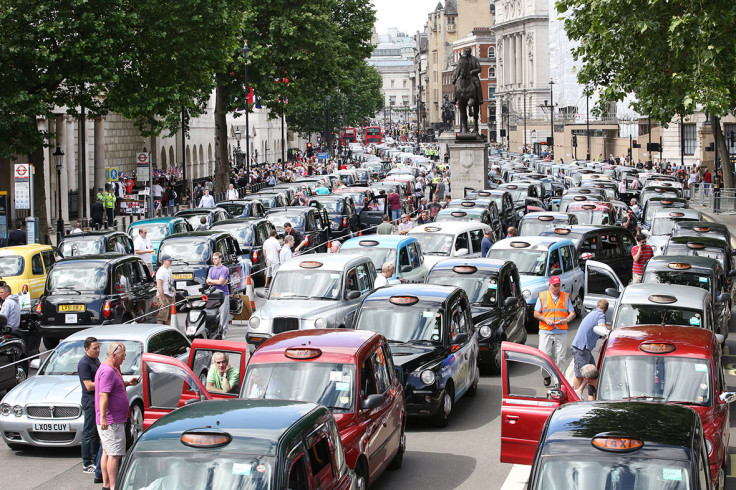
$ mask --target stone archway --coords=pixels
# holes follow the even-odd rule
[[[166,168],[167,160],[166,153],[166,149],[162,147],[160,156],[159,167],[162,169]]]
[[[176,163],[175,154],[173,146],[169,146],[169,155],[168,164],[170,168],[176,167]]]

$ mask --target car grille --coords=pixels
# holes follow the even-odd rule
[[[29,433],[32,439],[38,442],[55,443],[69,443],[73,441],[75,437],[76,433],[74,432],[38,432],[30,431]]]
[[[273,318],[273,333],[277,334],[289,331],[299,330],[299,319],[291,317],[284,317],[280,318]]]
[[[78,418],[81,413],[81,406],[64,406],[42,405],[36,405],[34,406],[27,406],[26,409],[27,416],[31,418],[69,419]]]

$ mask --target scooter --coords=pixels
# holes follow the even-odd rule
[[[181,310],[187,312],[185,323],[185,332],[190,341],[196,338],[207,339],[222,339],[224,334],[221,324],[220,310],[225,298],[225,293],[212,286],[190,286],[187,290],[188,296],[185,297],[186,302],[182,305]]]

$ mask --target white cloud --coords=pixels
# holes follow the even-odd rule
[[[385,34],[389,28],[395,27],[409,35],[413,35],[417,31],[422,29],[427,20],[427,16],[436,6],[439,0],[371,0],[377,11],[376,30],[378,34]]]

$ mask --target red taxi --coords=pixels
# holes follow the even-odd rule
[[[699,414],[704,430],[712,479],[717,488],[722,488],[728,456],[730,419],[729,404],[736,399],[736,392],[726,392],[725,376],[721,363],[721,347],[712,331],[696,327],[640,325],[613,330],[601,348],[597,400],[629,400],[663,402],[690,407]],[[532,464],[539,439],[548,416],[560,405],[581,400],[560,371],[544,353],[531,347],[518,344],[502,343],[502,376],[503,382],[501,463]],[[551,376],[553,382],[550,388],[543,387],[543,376]]]
[[[616,225],[614,206],[607,202],[591,201],[586,202],[574,202],[569,205],[566,212],[577,217],[578,224],[585,225]]]
[[[307,401],[323,405],[331,410],[337,423],[349,467],[355,470],[359,488],[365,488],[387,469],[397,469],[401,466],[406,446],[405,432],[406,418],[405,398],[401,383],[394,369],[389,343],[381,334],[371,331],[336,329],[315,329],[283,333],[264,342],[249,360],[240,397]]]

